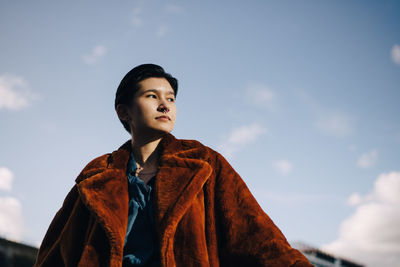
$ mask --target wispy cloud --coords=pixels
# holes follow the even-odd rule
[[[9,169],[4,167],[0,167],[0,190],[9,191],[11,191],[12,187],[12,183],[14,178],[13,174]]]
[[[164,37],[168,32],[169,29],[167,25],[163,24],[164,25],[160,25],[156,32],[156,36],[160,38]]]
[[[283,159],[284,160],[279,160],[274,162],[274,166],[277,172],[282,175],[287,175],[292,172],[293,167],[291,162],[287,160]]]
[[[266,129],[259,124],[255,123],[249,125],[245,125],[234,129],[229,133],[225,141],[219,146],[221,153],[228,158],[230,158],[238,151],[242,149],[247,145],[254,142],[258,138],[262,135],[266,133]]]
[[[83,61],[87,64],[92,65],[98,63],[99,60],[106,54],[107,50],[107,48],[103,45],[96,45],[89,54],[86,54],[82,56]]]
[[[316,125],[319,130],[325,134],[338,137],[342,137],[350,135],[354,132],[355,124],[355,119],[343,113],[334,113],[332,114],[320,115],[317,121]]]
[[[30,89],[28,84],[23,77],[11,74],[4,74],[0,76],[0,109],[19,110],[27,107],[38,97],[32,93]]]
[[[375,183],[372,193],[365,196],[354,194],[350,197],[350,202],[357,207],[355,212],[343,222],[340,228],[339,237],[331,243],[323,246],[323,249],[341,256],[355,259],[372,267],[385,266],[397,266],[400,261],[400,193],[400,171],[380,174]]]
[[[336,137],[345,137],[353,134],[356,130],[356,117],[349,114],[337,108],[333,107],[327,107],[326,105],[322,105],[319,101],[305,90],[303,89],[298,89],[297,92],[301,100],[307,108],[315,114],[315,123],[314,125],[317,130],[326,135]]]
[[[168,3],[165,8],[165,10],[167,13],[176,14],[183,14],[184,12],[184,8],[182,6],[170,3]]]
[[[257,105],[257,106],[269,109],[273,109],[275,104],[276,94],[273,90],[266,86],[262,84],[251,84],[251,85],[247,87],[246,92],[247,97],[249,101],[253,104]]]
[[[136,27],[138,27],[142,25],[143,23],[143,21],[141,17],[142,12],[142,8],[138,7],[137,7],[135,8],[134,8],[132,13],[134,14],[132,14],[131,23]]]
[[[371,167],[375,165],[378,159],[378,153],[376,149],[374,149],[370,151],[370,152],[362,154],[359,158],[357,162],[357,166],[361,168],[367,168]]]
[[[23,227],[22,208],[19,200],[13,197],[0,197],[0,236],[13,240],[18,241],[21,239],[23,232]],[[12,188],[12,184],[14,177],[13,173],[7,168],[1,166],[0,171],[0,189],[10,192]]]
[[[353,192],[347,200],[347,204],[351,206],[356,206],[360,204],[363,200],[363,198],[359,193],[355,192],[354,194]]]
[[[400,65],[400,46],[396,44],[392,47],[391,51],[391,55],[392,61],[396,64]]]
[[[350,145],[349,145],[348,149],[350,150],[348,151],[355,152],[357,149],[356,145],[352,144]]]

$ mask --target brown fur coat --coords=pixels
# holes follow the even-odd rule
[[[178,140],[171,135],[166,135],[160,144],[163,151],[155,184],[154,208],[162,266],[312,266],[300,252],[290,247],[284,236],[260,207],[240,177],[221,155],[196,141]],[[95,159],[86,166],[76,180],[76,184],[69,193],[52,222],[41,245],[35,266],[121,266],[124,241],[127,226],[128,210],[128,198],[126,168],[130,153],[130,143],[128,142],[118,150]]]

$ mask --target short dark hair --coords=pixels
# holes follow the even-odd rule
[[[166,73],[162,67],[154,64],[143,64],[134,68],[127,73],[121,81],[116,92],[115,103],[115,110],[117,107],[117,105],[122,104],[129,106],[133,105],[132,104],[133,98],[135,94],[140,88],[139,83],[144,80],[150,78],[165,78],[169,83],[174,91],[175,98],[178,90],[178,80],[168,73]],[[120,119],[121,122],[126,130],[130,133],[130,127],[128,123]]]

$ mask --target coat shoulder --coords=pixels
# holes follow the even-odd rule
[[[207,162],[215,169],[215,168],[219,169],[221,167],[227,167],[232,168],[231,166],[221,153],[206,145],[205,145],[199,141],[196,140],[180,139],[175,140],[178,141],[180,145],[180,151],[188,151],[192,150],[199,151],[199,153],[193,153],[193,157],[198,158],[196,159],[201,159]]]
[[[176,148],[177,151],[182,151],[194,149],[204,149],[208,152],[212,154],[220,154],[211,148],[205,145],[199,141],[191,139],[175,139],[173,143]]]
[[[177,143],[179,143],[181,150],[187,150],[197,148],[205,148],[209,149],[209,148],[200,142],[196,140],[186,139],[176,139]]]
[[[76,180],[76,183],[78,183],[93,175],[102,171],[107,168],[110,163],[111,155],[111,153],[108,153],[97,157],[89,162],[83,169],[78,176]]]
[[[178,139],[173,136],[174,135],[168,134],[162,139],[161,145],[166,153],[172,153],[172,154],[195,148],[201,148],[205,147],[203,144],[196,140],[184,139]]]
[[[76,184],[88,178],[109,168],[126,168],[126,165],[129,158],[130,152],[130,141],[127,141],[116,150],[111,153],[104,154],[94,159],[87,164],[83,169],[76,180]]]

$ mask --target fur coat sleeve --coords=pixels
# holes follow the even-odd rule
[[[215,197],[216,213],[220,230],[220,234],[221,260],[226,266],[311,266],[302,254],[290,246],[282,233],[265,212],[261,208],[243,181],[239,176],[222,156],[216,155],[216,174]]]
[[[166,135],[161,142],[162,155],[154,189],[154,211],[156,223],[156,230],[159,241],[161,266],[291,266],[295,267],[312,266],[300,252],[290,247],[284,236],[260,207],[241,178],[221,155],[196,141],[178,140],[171,135]],[[127,225],[128,203],[127,181],[125,172],[130,151],[129,142],[113,153],[94,160],[85,168],[77,179],[77,183],[68,195],[62,207],[53,220],[41,245],[35,266],[121,266],[124,239]]]

